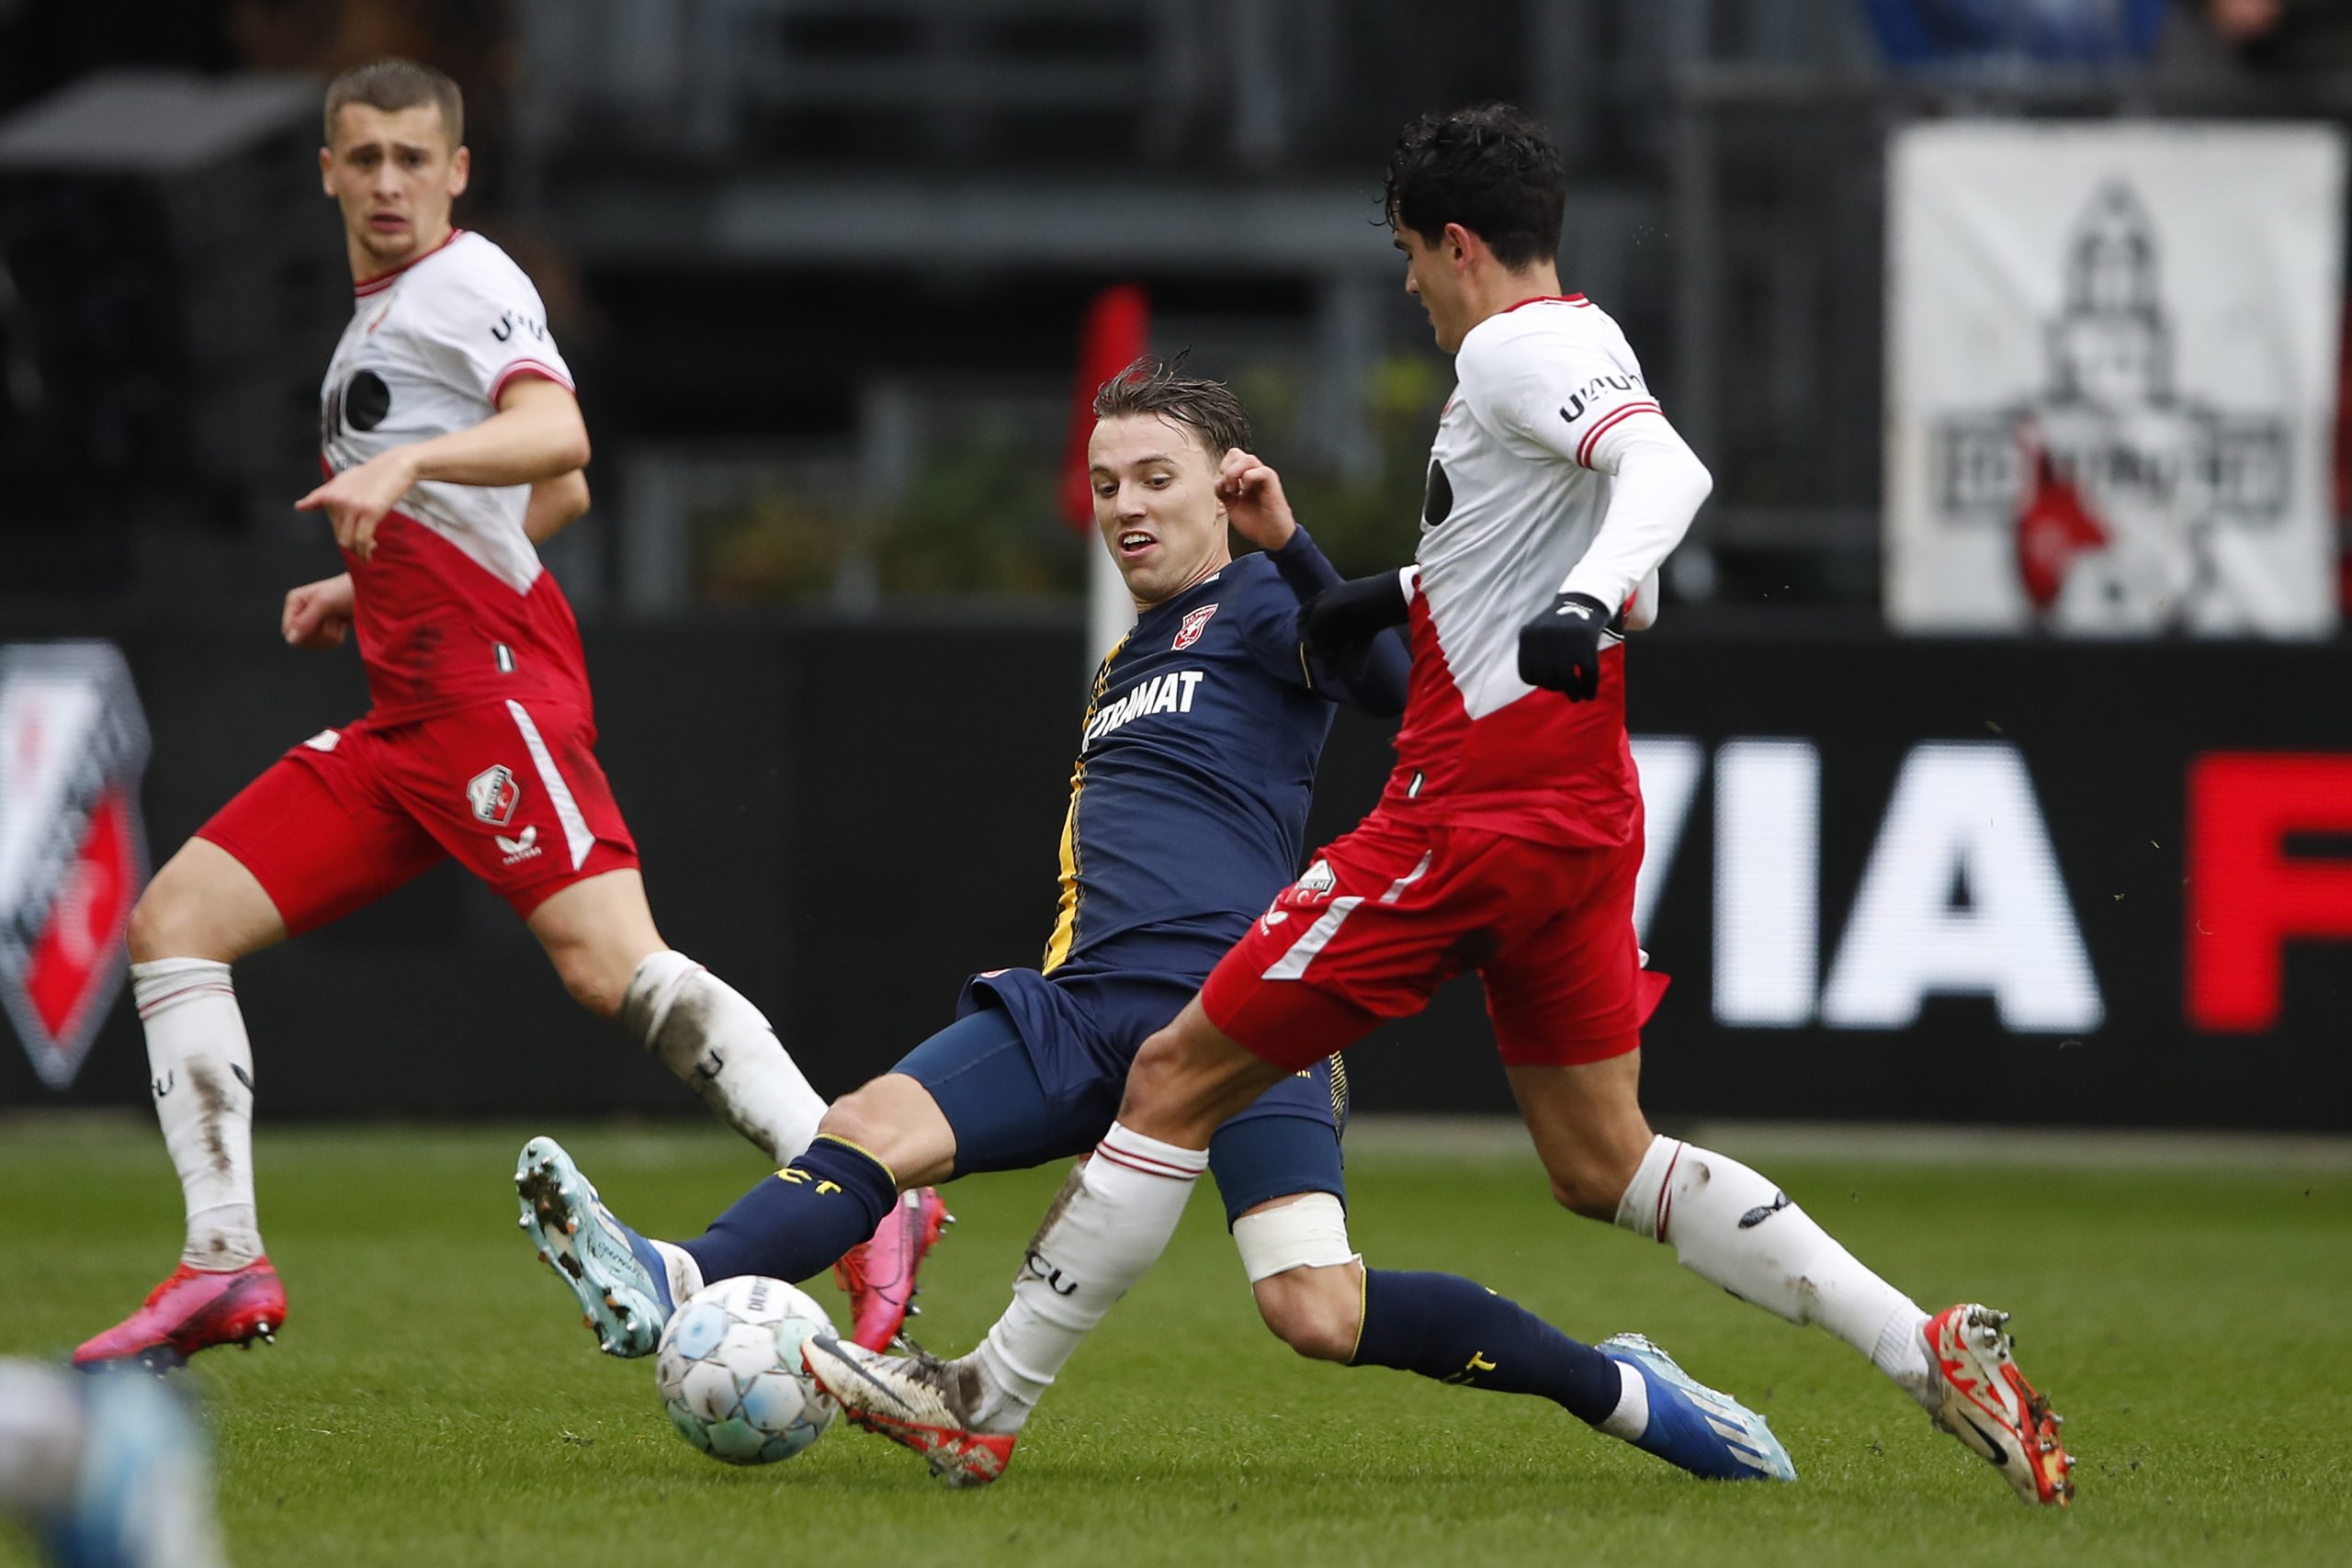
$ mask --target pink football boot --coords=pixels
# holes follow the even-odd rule
[[[852,1300],[854,1343],[877,1352],[888,1350],[908,1316],[921,1314],[912,1303],[919,1268],[945,1226],[955,1222],[935,1189],[927,1186],[905,1192],[884,1217],[871,1238],[842,1257],[834,1267],[835,1280]]]
[[[183,1264],[150,1292],[141,1309],[120,1324],[84,1343],[72,1356],[74,1366],[89,1370],[111,1363],[135,1362],[159,1373],[183,1365],[190,1355],[212,1346],[234,1343],[249,1348],[255,1338],[272,1342],[287,1314],[283,1283],[265,1256],[234,1271],[203,1271]]]

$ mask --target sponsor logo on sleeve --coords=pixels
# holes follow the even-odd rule
[[[125,661],[108,642],[0,646],[0,998],[41,1080],[60,1091],[72,1084],[124,977],[127,920],[148,868],[137,790],[149,750],[149,733]]]

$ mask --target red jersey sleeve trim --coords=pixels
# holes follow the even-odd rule
[[[1632,415],[1645,412],[1663,414],[1657,402],[1645,400],[1623,405],[1602,419],[1587,434],[1579,444],[1575,460],[1580,466],[1589,468],[1591,454],[1600,438],[1613,426]]]
[[[389,287],[393,280],[411,268],[449,246],[467,232],[462,228],[453,227],[449,235],[442,242],[428,251],[400,265],[355,283],[355,296],[367,297]]]
[[[495,406],[509,382],[523,377],[537,377],[549,380],[576,394],[576,389],[571,379],[561,371],[543,362],[533,359],[522,359],[511,363],[499,373],[489,390],[489,401]]]

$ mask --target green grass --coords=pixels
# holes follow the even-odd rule
[[[1548,1561],[1640,1563],[2264,1562],[2335,1560],[2352,1536],[2352,1352],[2341,1325],[2352,1271],[2352,1176],[2342,1171],[2001,1168],[1778,1162],[1772,1174],[1854,1250],[1933,1306],[1968,1293],[2015,1311],[2025,1367],[2067,1414],[2083,1496],[2068,1515],[2031,1511],[1839,1345],[1747,1309],[1677,1269],[1668,1251],[1556,1213],[1526,1156],[1359,1152],[1351,1168],[1354,1237],[1377,1263],[1465,1271],[1589,1339],[1636,1326],[1771,1417],[1804,1477],[1796,1487],[1699,1483],[1587,1430],[1547,1404],[1299,1361],[1259,1328],[1214,1201],[1203,1194],[1164,1264],[1114,1315],[1032,1425],[1006,1483],[977,1495],[944,1492],[903,1451],[842,1427],[795,1462],[747,1472],[713,1464],[673,1438],[651,1396],[650,1364],[603,1359],[514,1229],[508,1176],[520,1129],[368,1129],[266,1133],[260,1145],[263,1212],[294,1315],[277,1348],[208,1353],[179,1382],[201,1394],[218,1440],[226,1526],[237,1564],[727,1565],[785,1562],[1281,1563]],[[0,1126],[0,1224],[18,1286],[0,1326],[0,1353],[56,1354],[133,1305],[177,1248],[177,1198],[152,1129],[18,1121]],[[694,1228],[763,1171],[718,1132],[591,1128],[564,1134],[616,1207],[655,1232]],[[964,1221],[932,1261],[921,1327],[937,1348],[966,1348],[999,1311],[1018,1253],[1059,1172],[964,1183],[953,1197]],[[0,1529],[0,1565],[29,1563],[24,1545]]]

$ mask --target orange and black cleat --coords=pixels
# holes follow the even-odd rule
[[[2005,1328],[2009,1314],[1979,1304],[1960,1303],[1932,1316],[1924,1329],[1928,1355],[1937,1371],[1937,1425],[1993,1464],[2028,1505],[2067,1506],[2075,1493],[2071,1474],[2075,1462],[2059,1436],[2064,1420],[2018,1371],[2013,1359],[2013,1340]]]
[[[854,1426],[880,1435],[919,1454],[933,1474],[954,1488],[967,1488],[991,1483],[1004,1472],[1017,1441],[1017,1432],[986,1432],[976,1429],[977,1373],[969,1363],[949,1363],[918,1350],[907,1355],[884,1355],[820,1333],[803,1341],[803,1366]]]

